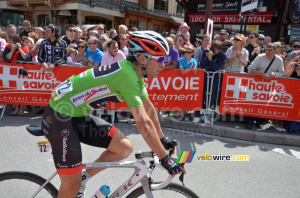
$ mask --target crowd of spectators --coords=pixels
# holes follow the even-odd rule
[[[272,38],[256,32],[252,31],[246,36],[235,32],[228,32],[223,29],[216,34],[210,42],[210,35],[204,35],[200,38],[191,36],[189,32],[190,27],[183,21],[180,26],[178,31],[172,30],[170,33],[166,32],[162,33],[168,43],[170,50],[169,54],[165,58],[165,70],[172,69],[179,69],[182,75],[192,72],[197,73],[197,69],[204,69],[210,72],[215,72],[221,70],[228,72],[247,73],[260,76],[266,79],[284,77],[300,78],[300,70],[297,63],[300,62],[300,41],[296,38],[291,38],[288,44],[285,43],[285,38],[281,38],[276,42],[272,43]],[[63,64],[67,64],[75,66],[93,68],[123,60],[129,56],[129,51],[126,45],[126,40],[128,36],[128,28],[124,25],[120,25],[117,30],[113,29],[107,30],[105,24],[99,24],[89,29],[73,25],[66,25],[66,35],[60,36],[58,28],[51,24],[45,27],[36,27],[32,28],[29,21],[23,20],[23,28],[18,35],[16,26],[12,24],[7,26],[6,30],[0,32],[0,61],[10,62],[23,61],[31,61],[41,63],[44,70],[52,71],[55,66]],[[213,76],[212,100],[209,107],[204,96],[203,102],[204,108],[212,108],[218,111],[220,97],[216,97],[220,92],[218,79],[222,76],[219,74]],[[259,129],[265,120],[249,117],[247,117],[247,123],[246,128],[251,129],[254,122],[256,119],[256,125]],[[16,104],[11,115],[24,115],[24,107]],[[273,120],[273,125],[276,130],[284,130],[282,126],[282,121],[278,120]],[[193,122],[196,123],[200,122],[200,111],[196,111]],[[180,120],[184,120],[184,112],[177,112],[175,117]],[[43,109],[41,106],[37,114],[43,113]],[[208,76],[205,77],[205,93],[207,82]],[[131,31],[137,31],[137,28],[132,28]],[[191,39],[194,39],[194,46],[191,41]]]

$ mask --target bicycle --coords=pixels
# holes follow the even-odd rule
[[[139,197],[154,198],[170,197],[174,198],[178,197],[197,198],[199,197],[192,191],[186,187],[175,183],[171,183],[173,177],[170,175],[164,182],[153,182],[151,175],[155,167],[164,169],[159,162],[158,158],[152,151],[148,152],[144,152],[138,151],[135,155],[136,161],[105,162],[89,163],[83,163],[83,169],[98,168],[133,168],[134,172],[129,179],[125,182],[107,197],[112,198],[121,197],[130,191],[136,184],[140,182],[141,186],[132,191],[129,195],[125,196],[128,198],[135,198]],[[28,172],[11,171],[9,172],[0,173],[0,198],[6,197],[10,198],[19,197],[57,197],[58,191],[54,185],[49,182],[57,175],[56,171],[47,179],[44,178],[32,173]],[[36,136],[43,136],[41,127],[28,126],[26,128],[29,133]],[[40,144],[41,151],[46,151],[47,147],[45,142]],[[151,158],[149,169],[143,158]],[[22,195],[20,196],[15,195],[16,191]],[[10,189],[15,186],[17,190]]]

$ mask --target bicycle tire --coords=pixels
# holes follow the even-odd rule
[[[0,197],[7,197],[12,198],[23,197],[21,198],[27,197],[31,197],[38,188],[46,182],[46,179],[43,178],[35,174],[27,172],[11,171],[12,172],[8,172],[0,173]],[[36,197],[49,197],[56,198],[58,194],[58,191],[55,186],[54,186],[49,182],[39,193]]]
[[[186,197],[187,198],[199,198],[199,196],[189,189],[181,185],[179,185],[175,183],[170,183],[169,185],[161,189],[155,190],[152,189],[152,191],[154,198],[170,197],[174,198],[178,197],[182,198]],[[144,191],[142,187],[139,187],[130,193],[126,198],[132,198],[147,197],[142,195],[144,195]],[[157,183],[159,183],[158,181]],[[159,194],[156,194],[157,193]],[[176,194],[173,194],[174,193]]]

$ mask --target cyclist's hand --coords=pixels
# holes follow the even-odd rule
[[[183,164],[179,164],[175,163],[173,159],[168,155],[167,155],[162,159],[160,161],[162,166],[168,171],[170,175],[174,175],[179,173],[181,172],[183,168]]]
[[[168,150],[170,155],[171,155],[175,153],[175,148],[177,144],[177,141],[171,141],[169,140],[165,137],[161,138],[160,140],[166,150]]]

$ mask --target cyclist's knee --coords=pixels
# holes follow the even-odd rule
[[[112,152],[119,155],[121,159],[122,158],[123,159],[127,157],[132,153],[133,149],[132,143],[131,143],[129,139],[126,138],[124,134],[119,131],[114,135],[114,136],[108,148],[107,149]]]

